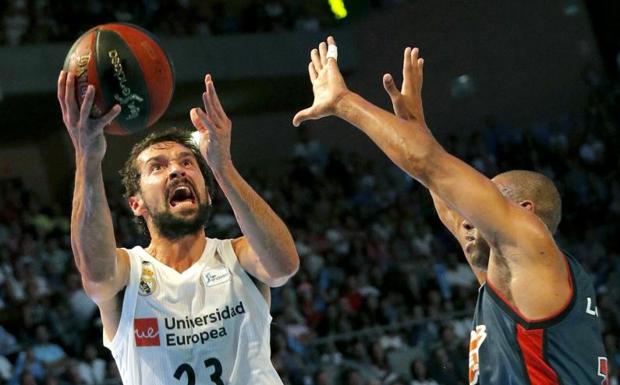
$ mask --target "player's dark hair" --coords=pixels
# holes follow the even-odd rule
[[[181,128],[172,127],[167,129],[159,130],[154,131],[133,146],[129,156],[120,172],[124,189],[124,197],[126,200],[140,192],[140,179],[141,175],[137,163],[138,156],[145,150],[155,144],[165,142],[175,142],[180,144],[189,149],[194,156],[203,175],[209,196],[213,199],[213,195],[215,191],[213,175],[210,169],[196,144],[191,136],[191,131]],[[144,218],[138,216],[133,218],[141,234],[148,234]]]

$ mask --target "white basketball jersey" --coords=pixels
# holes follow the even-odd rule
[[[119,327],[111,342],[104,334],[104,346],[110,349],[119,369],[124,385],[212,385],[281,385],[282,383],[271,362],[270,339],[270,328],[271,316],[265,299],[240,265],[229,240],[207,239],[206,247],[200,259],[184,272],[180,273],[157,260],[140,247],[128,250],[130,263],[130,279],[125,291]]]

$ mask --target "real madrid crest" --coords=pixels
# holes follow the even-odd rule
[[[139,285],[139,291],[138,291],[141,296],[148,296],[152,294],[157,288],[157,283],[155,277],[155,271],[153,266],[150,262],[146,261],[142,261],[142,270]]]

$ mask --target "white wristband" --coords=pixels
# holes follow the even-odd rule
[[[338,56],[338,51],[337,46],[333,44],[329,44],[328,47],[326,58],[332,58],[335,60],[337,60]]]

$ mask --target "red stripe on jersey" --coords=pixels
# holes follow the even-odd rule
[[[531,385],[560,385],[557,374],[549,365],[545,360],[543,354],[543,347],[544,329],[534,329],[528,330],[517,323],[517,341],[521,350],[527,372]]]

